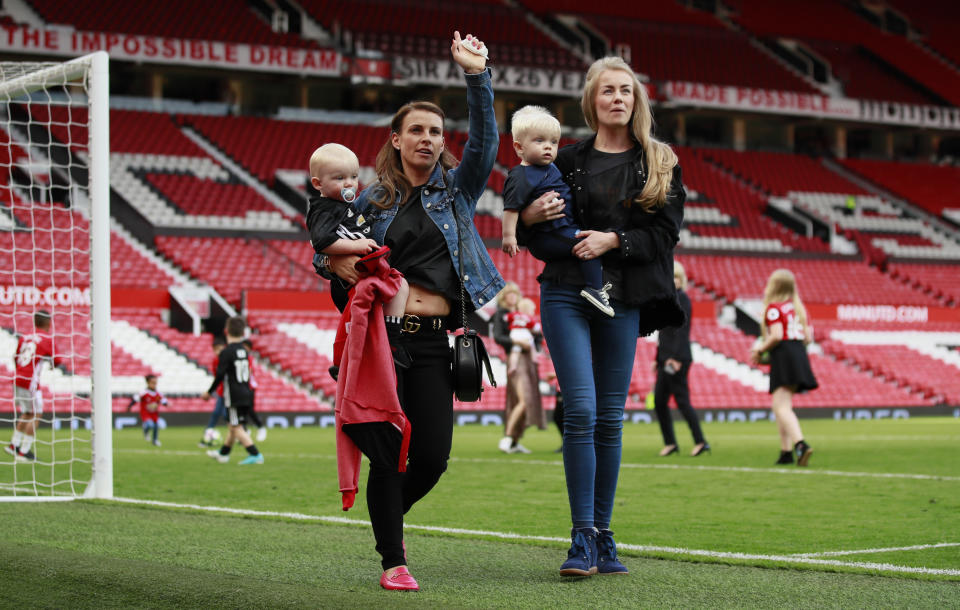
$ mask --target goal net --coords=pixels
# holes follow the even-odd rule
[[[66,499],[81,496],[112,497],[111,402],[110,386],[109,135],[108,65],[106,52],[59,63],[0,62],[0,276],[0,445],[0,499]]]

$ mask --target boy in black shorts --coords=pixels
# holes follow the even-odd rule
[[[226,331],[228,345],[220,352],[216,375],[209,390],[202,395],[207,400],[222,382],[224,386],[224,401],[227,412],[229,431],[220,450],[209,450],[206,454],[222,463],[227,463],[234,442],[239,441],[246,449],[249,455],[239,463],[243,465],[264,464],[264,457],[253,443],[244,427],[249,416],[253,403],[253,390],[250,385],[250,368],[249,353],[243,344],[246,325],[242,317],[232,317],[227,320]]]

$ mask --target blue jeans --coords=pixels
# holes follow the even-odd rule
[[[206,428],[215,428],[218,424],[221,417],[225,419],[227,416],[223,397],[218,395],[216,397],[215,405]]]
[[[614,319],[607,317],[579,296],[580,288],[545,281],[541,286],[541,315],[544,336],[548,345],[564,400],[563,457],[573,527],[609,528],[611,519],[621,457],[623,413],[630,382],[638,337],[639,310],[619,302],[612,303],[616,311]]]

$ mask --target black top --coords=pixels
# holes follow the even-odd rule
[[[660,367],[669,358],[684,362],[692,362],[690,335],[690,320],[692,316],[692,305],[690,300],[683,290],[677,290],[678,301],[686,314],[686,321],[680,326],[669,326],[662,328],[659,332],[656,360]]]
[[[387,229],[383,243],[391,249],[390,260],[391,266],[403,273],[409,284],[415,284],[428,290],[442,294],[453,303],[460,303],[460,281],[442,232],[427,215],[423,207],[421,196],[423,185],[415,189],[404,205],[399,208],[395,217]]]
[[[559,197],[568,202],[572,197],[569,186],[564,182],[561,174],[554,164],[550,163],[544,166],[526,165],[519,165],[510,170],[504,185],[503,195],[504,209],[509,210],[521,211],[541,195],[550,191],[556,191]],[[548,231],[567,226],[574,226],[573,217],[569,207],[565,209],[564,217],[556,220],[539,223],[532,228],[539,231]]]
[[[350,204],[325,197],[312,197],[309,201],[306,223],[315,252],[320,253],[339,238],[354,240],[368,238],[371,231],[371,225],[364,222],[364,218],[355,212]]]
[[[574,218],[578,226],[584,229],[616,232],[620,240],[620,248],[609,251],[602,258],[605,275],[618,268],[622,274],[617,289],[618,299],[628,305],[640,308],[640,335],[646,335],[667,325],[680,325],[684,319],[684,313],[677,299],[673,278],[673,251],[678,240],[683,218],[683,207],[686,197],[680,165],[675,166],[665,205],[648,212],[638,205],[625,205],[624,201],[631,200],[641,192],[646,182],[645,156],[640,145],[622,155],[630,160],[625,164],[621,162],[605,171],[594,164],[604,164],[609,155],[590,155],[596,139],[592,137],[560,149],[556,164],[573,193]],[[549,280],[578,287],[585,285],[578,260],[572,258],[547,262],[539,281]],[[594,187],[591,169],[599,172],[595,180],[617,182],[620,176],[627,186],[620,191],[626,195],[623,200],[593,201],[590,192],[599,193],[601,186]],[[518,223],[518,241],[523,245],[532,230]],[[619,174],[617,168],[630,171]]]
[[[241,343],[230,343],[219,353],[216,375],[208,391],[211,394],[215,392],[220,383],[224,383],[224,404],[228,407],[248,407],[253,405],[253,391],[250,385],[250,369],[249,354]]]
[[[622,222],[615,207],[610,207],[609,202],[622,202],[626,200],[630,191],[632,167],[630,162],[634,154],[633,150],[616,153],[607,153],[590,148],[587,158],[587,172],[590,178],[587,184],[588,204],[586,209],[585,220],[600,226],[615,228],[624,228],[614,223]],[[603,270],[603,282],[612,285],[607,295],[612,299],[624,301],[622,269],[618,266],[605,266]]]

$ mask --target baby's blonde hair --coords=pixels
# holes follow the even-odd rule
[[[559,139],[561,132],[560,122],[544,107],[533,105],[528,105],[518,110],[513,114],[511,122],[511,131],[514,142],[518,142],[530,132],[537,131]]]
[[[518,302],[517,309],[518,311],[530,315],[534,314],[536,311],[536,305],[532,299],[528,298],[523,298]]]
[[[322,172],[324,167],[332,163],[353,160],[359,167],[359,161],[355,153],[346,146],[336,143],[327,143],[316,149],[312,154],[309,161],[309,169],[311,177],[319,177]]]

